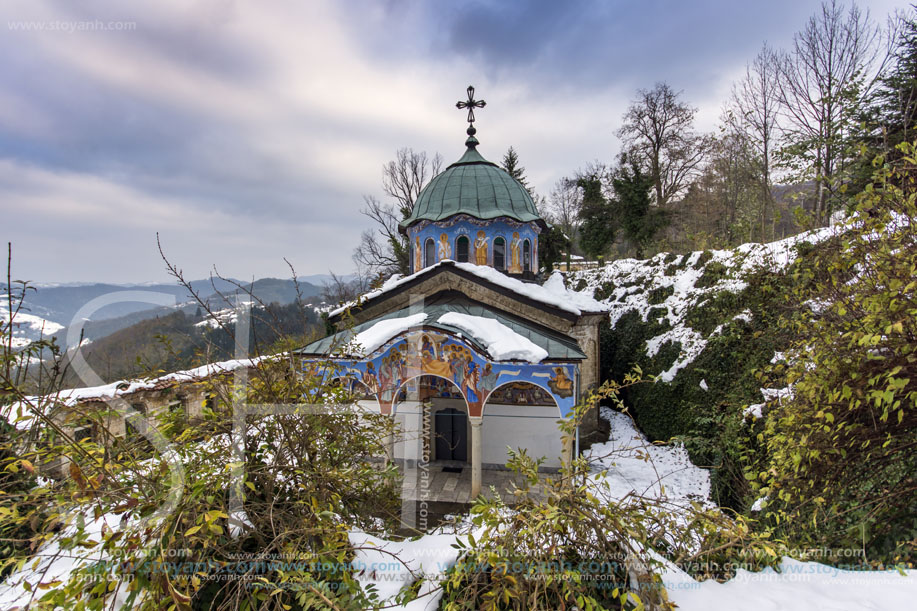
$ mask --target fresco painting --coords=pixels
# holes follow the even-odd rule
[[[571,363],[536,364],[496,362],[486,359],[462,340],[444,333],[433,331],[416,331],[390,341],[364,360],[334,359],[327,363],[323,374],[317,371],[318,361],[303,361],[304,371],[315,371],[314,375],[333,377],[349,377],[363,383],[371,394],[379,400],[381,413],[390,414],[398,399],[405,396],[404,388],[409,385],[425,394],[424,389],[434,388],[444,396],[465,399],[470,416],[480,416],[494,389],[499,389],[493,399],[514,404],[542,405],[546,397],[558,405],[562,416],[566,416],[575,404],[575,389],[576,365]],[[414,379],[423,375],[436,378],[425,378],[419,386]],[[508,401],[512,397],[523,400]],[[519,385],[522,381],[530,384]]]
[[[522,244],[527,240],[533,245],[532,260],[537,263],[537,248],[538,236],[542,229],[535,222],[525,223],[506,218],[491,220],[483,220],[460,214],[443,221],[423,221],[412,226],[408,231],[414,251],[413,259],[415,272],[423,268],[422,245],[429,239],[433,239],[436,245],[437,261],[444,259],[454,259],[457,251],[456,240],[463,235],[470,240],[469,262],[479,265],[492,265],[493,239],[502,238],[508,246],[506,259],[508,271],[515,274],[524,273]]]

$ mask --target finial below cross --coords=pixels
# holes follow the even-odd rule
[[[468,98],[467,101],[458,101],[456,105],[457,109],[468,109],[467,120],[469,124],[469,129],[473,129],[473,122],[475,121],[474,110],[476,108],[481,108],[485,107],[486,103],[484,100],[474,100],[474,93],[475,89],[472,85],[467,88],[467,94]]]

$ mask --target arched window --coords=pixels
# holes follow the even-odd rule
[[[459,236],[456,241],[455,253],[457,262],[469,262],[469,238],[466,236]]]
[[[527,238],[523,243],[523,271],[532,271],[531,260],[531,243]]]
[[[428,238],[425,243],[424,258],[424,268],[436,264],[436,252],[434,240],[432,238]]]
[[[500,270],[505,270],[505,239],[497,237],[499,238],[494,239],[493,246],[493,268]]]

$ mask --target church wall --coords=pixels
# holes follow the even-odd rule
[[[493,267],[493,241],[501,236],[505,242],[505,269],[512,274],[523,274],[523,242],[529,240],[532,254],[530,271],[534,272],[537,268],[537,245],[540,228],[535,222],[523,223],[509,219],[485,220],[475,219],[466,215],[457,215],[443,221],[422,221],[408,229],[409,240],[412,246],[412,269],[416,272],[424,267],[424,250],[427,239],[433,239],[436,246],[436,262],[445,259],[457,260],[456,241],[461,235],[469,238],[469,262]]]
[[[557,426],[559,415],[557,406],[486,405],[481,428],[482,442],[482,465],[486,468],[504,468],[509,458],[507,447],[525,448],[531,457],[546,457],[543,467],[551,469],[559,468],[562,449],[561,434]],[[436,412],[442,409],[453,408],[466,411],[464,403],[460,400],[438,398],[433,400],[425,432],[420,434],[423,419],[420,413],[421,405],[416,401],[406,401],[399,404],[394,419],[400,432],[395,441],[395,460],[417,460],[422,456],[424,440],[428,444],[430,460],[438,460],[432,453],[435,446],[435,432],[432,425]],[[472,436],[469,428],[467,440]],[[470,466],[470,444],[468,450]]]
[[[525,448],[529,456],[534,458],[547,457],[542,467],[557,468],[561,466],[560,458],[562,451],[561,434],[557,425],[559,415],[557,406],[532,406],[492,405],[488,404],[485,408],[481,430],[482,440],[482,462],[486,465],[504,465],[509,459],[507,445],[513,449]]]
[[[599,314],[597,315],[585,315],[573,327],[568,330],[568,334],[576,339],[582,351],[587,355],[587,359],[580,364],[580,391],[581,397],[585,397],[588,392],[601,384],[599,344],[599,326],[605,315]],[[585,415],[580,425],[580,432],[581,444],[587,444],[601,437],[600,432],[601,426],[598,409],[594,409]]]

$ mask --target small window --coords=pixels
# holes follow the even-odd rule
[[[505,240],[502,238],[495,238],[493,245],[493,267],[499,270],[505,270]]]
[[[456,241],[456,260],[459,262],[469,262],[469,238],[466,236],[459,236]]]
[[[531,243],[527,238],[523,243],[523,271],[532,271],[531,262]]]
[[[424,266],[427,267],[436,264],[435,251],[435,244],[433,238],[428,238],[425,243],[424,258]]]

